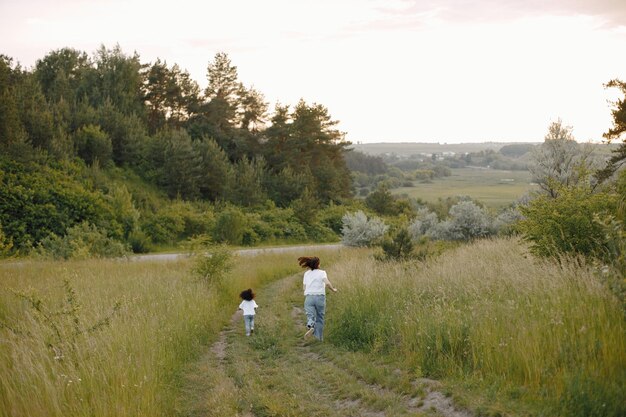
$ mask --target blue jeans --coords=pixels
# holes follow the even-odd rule
[[[305,295],[304,309],[307,317],[307,326],[314,326],[314,335],[319,341],[323,340],[323,333],[325,310],[325,295]]]
[[[254,319],[255,315],[244,315],[243,318],[244,318],[244,322],[246,334],[246,336],[249,336],[254,329]]]

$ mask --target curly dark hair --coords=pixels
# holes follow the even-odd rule
[[[255,297],[255,295],[251,288],[243,291],[240,294],[240,298],[244,299],[242,300],[250,301],[254,299]]]
[[[304,267],[308,267],[312,270],[317,269],[319,268],[320,260],[318,257],[299,257],[298,260],[299,265],[304,268]]]

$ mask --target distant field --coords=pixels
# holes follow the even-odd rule
[[[499,151],[503,146],[512,144],[513,143],[485,142],[483,143],[465,143],[455,144],[423,143],[378,143],[354,144],[350,147],[358,151],[371,155],[392,154],[408,156],[413,154],[426,153],[436,153],[449,152],[462,153],[469,152],[479,152],[485,150],[490,150]]]
[[[496,209],[501,208],[515,201],[529,191],[536,189],[536,186],[530,184],[532,175],[527,171],[508,171],[474,168],[464,168],[462,169],[452,169],[452,176],[436,179],[431,183],[422,183],[414,181],[414,187],[403,187],[392,190],[392,193],[398,195],[405,194],[412,198],[419,198],[429,202],[436,202],[438,199],[460,195],[467,195],[484,203],[489,207]]]

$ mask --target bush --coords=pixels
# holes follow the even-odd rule
[[[218,216],[213,234],[214,238],[217,242],[226,242],[235,245],[242,245],[244,236],[248,228],[248,220],[243,212],[237,207],[231,206],[224,209]]]
[[[99,258],[108,258],[124,256],[128,254],[128,250],[123,244],[108,237],[105,232],[101,231],[95,226],[87,222],[83,222],[67,230],[67,234],[63,237],[52,234],[43,240],[38,248],[38,252],[43,256],[55,259],[85,259],[94,257]]]
[[[200,251],[196,252],[193,268],[193,272],[199,280],[207,284],[217,284],[221,283],[225,276],[231,271],[234,266],[234,254],[224,245],[207,245],[202,247],[207,251]]]
[[[368,218],[361,210],[353,214],[348,213],[343,216],[342,239],[343,244],[350,246],[368,246],[372,244],[377,240],[383,237],[388,227],[378,218]]]
[[[136,229],[129,234],[128,241],[129,244],[133,253],[149,253],[152,249],[152,243],[150,238],[140,229]]]
[[[488,236],[491,232],[491,220],[487,212],[471,201],[463,201],[451,207],[449,214],[450,218],[449,235],[451,240],[468,240]]]
[[[173,244],[181,236],[184,231],[185,225],[184,219],[179,213],[165,209],[156,214],[148,215],[146,216],[141,228],[154,244]]]
[[[415,241],[419,240],[423,236],[427,234],[429,230],[433,229],[438,223],[438,219],[436,214],[431,212],[427,208],[423,208],[418,211],[416,218],[409,224],[408,231],[412,239]]]
[[[7,238],[4,233],[2,227],[1,223],[0,226],[0,258],[6,257],[10,254],[13,247],[13,243],[11,237]]]
[[[407,229],[401,228],[392,239],[390,238],[383,240],[381,247],[383,251],[383,256],[378,258],[384,260],[398,260],[409,259],[412,255],[414,246],[409,233]]]
[[[343,223],[343,217],[347,212],[348,208],[343,205],[335,205],[331,203],[329,206],[322,209],[319,214],[319,219],[322,224],[333,231],[337,235],[341,235],[342,231]]]
[[[531,251],[535,254],[542,256],[559,256],[563,254],[581,255],[601,258],[609,251],[605,228],[599,223],[594,220],[594,215],[610,214],[615,211],[615,196],[607,193],[592,193],[590,187],[583,185],[573,187],[558,186],[555,199],[545,194],[531,201],[528,205],[520,206],[520,210],[525,218],[519,222],[518,229],[531,244]]]

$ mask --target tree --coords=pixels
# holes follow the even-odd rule
[[[623,98],[617,100],[614,104],[615,106],[612,111],[613,123],[613,127],[608,130],[603,136],[609,143],[613,140],[618,139],[626,132],[626,83],[615,78],[604,86],[608,88],[618,88],[624,94]],[[597,173],[597,177],[601,182],[609,178],[626,163],[626,136],[624,136],[622,144],[618,148],[613,151],[613,155],[609,160],[604,168]]]
[[[137,52],[132,56],[126,56],[118,44],[112,49],[107,49],[103,44],[96,52],[93,59],[95,67],[86,74],[85,85],[86,93],[92,105],[97,108],[109,100],[118,111],[125,115],[135,114],[140,117],[144,117],[144,106],[142,89],[144,84],[144,78],[142,74],[142,66]]]
[[[62,100],[73,105],[81,95],[86,73],[92,69],[90,59],[86,53],[70,48],[63,48],[51,52],[43,58],[36,62],[34,74],[38,80],[44,94],[49,102],[56,103]]]
[[[199,195],[199,180],[201,176],[201,157],[196,153],[189,135],[183,130],[163,130],[148,141],[145,152],[145,160],[142,172],[145,177],[166,189],[170,197],[178,197],[192,199]]]
[[[110,161],[112,153],[112,148],[111,141],[108,135],[101,130],[99,126],[88,125],[80,128],[74,135],[74,140],[78,156],[82,158],[88,165],[92,165],[97,162],[102,165],[106,165]]]
[[[212,201],[222,200],[226,198],[228,190],[233,186],[233,169],[224,150],[212,139],[202,138],[203,139],[193,141],[192,145],[195,151],[200,158],[200,170],[198,182],[199,191],[201,196]]]
[[[26,133],[20,118],[15,90],[15,75],[12,66],[12,59],[0,54],[0,145],[8,147],[17,143],[23,143],[26,139]]]
[[[395,213],[395,199],[391,193],[385,185],[380,185],[375,191],[371,193],[366,197],[365,202],[366,206],[373,210],[377,213],[383,215],[390,215]]]
[[[188,71],[183,71],[175,64],[169,69],[166,62],[158,60],[144,73],[146,81],[144,88],[144,99],[148,108],[147,115],[149,131],[153,133],[166,126],[172,128],[182,127],[183,123],[188,120],[192,112],[199,106],[199,88],[196,82],[191,79]]]
[[[261,126],[262,127],[266,120],[268,105],[265,101],[263,94],[253,88],[247,88],[240,83],[238,94],[240,98],[241,106],[240,112],[241,128],[248,131],[257,132]]]
[[[385,259],[400,260],[407,259],[411,257],[414,247],[409,232],[406,228],[401,228],[391,239],[387,238],[381,244]]]
[[[263,158],[249,160],[245,157],[235,165],[235,180],[236,186],[231,188],[229,193],[230,201],[236,204],[246,206],[253,206],[258,205],[264,202],[266,198],[266,193],[262,186],[266,163]]]
[[[209,63],[207,70],[207,75],[209,83],[205,91],[205,95],[209,100],[208,112],[216,127],[222,131],[226,131],[235,126],[237,119],[237,108],[238,94],[241,88],[238,78],[237,67],[232,64],[230,59],[226,53],[220,52],[216,54],[213,62]]]
[[[543,144],[532,151],[532,162],[529,169],[541,189],[553,198],[556,198],[558,190],[563,186],[576,185],[583,177],[588,178],[584,174],[591,152],[590,148],[583,148],[575,141],[572,132],[572,126],[563,126],[560,119],[550,124]]]

